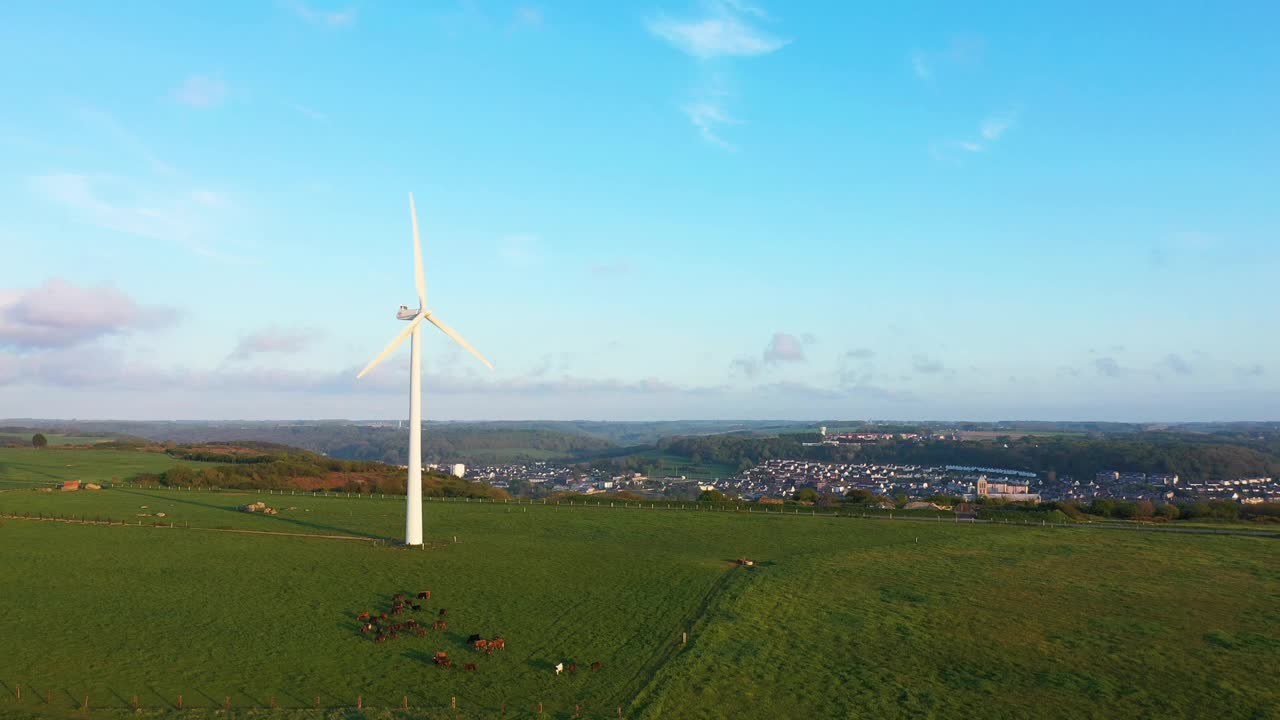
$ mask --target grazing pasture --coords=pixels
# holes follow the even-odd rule
[[[84,445],[89,445],[104,442],[113,438],[102,436],[83,436],[44,432],[43,434],[49,446]],[[26,445],[30,445],[33,436],[37,430],[19,432],[9,431],[0,432],[0,441],[18,441]]]
[[[647,509],[438,501],[426,505],[428,550],[410,550],[369,540],[402,532],[404,500],[119,488],[91,493],[0,492],[0,513],[73,515],[145,523],[132,527],[0,519],[0,616],[1,713],[79,717],[84,696],[103,714],[123,711],[136,695],[145,709],[174,711],[179,694],[185,709],[280,706],[301,717],[319,700],[323,708],[398,708],[408,699],[411,716],[475,718],[535,716],[540,702],[547,717],[616,717],[619,706],[626,718],[819,717],[1274,717],[1280,698],[1271,670],[1280,662],[1280,545],[1273,539]],[[378,642],[362,631],[361,611],[384,611],[395,594],[425,591],[433,594],[412,617],[430,621],[445,607],[449,628]],[[472,636],[504,638],[506,649],[489,655],[475,650]],[[278,516],[237,511],[252,500],[280,509]],[[150,527],[158,511],[177,528]],[[290,533],[274,535],[220,532],[218,528]],[[437,652],[447,652],[452,668],[436,664]]]
[[[44,486],[67,480],[99,483],[125,479],[143,472],[159,472],[178,464],[195,466],[200,464],[175,459],[162,452],[155,452],[55,447],[51,436],[51,446],[43,449],[0,447],[0,490],[17,487]]]

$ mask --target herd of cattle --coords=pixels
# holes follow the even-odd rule
[[[431,590],[422,590],[417,593],[415,598],[409,598],[405,593],[395,593],[392,597],[392,605],[388,611],[379,613],[368,611],[358,613],[357,618],[361,623],[361,632],[366,635],[372,634],[374,643],[385,643],[398,637],[402,634],[412,634],[420,637],[428,635],[428,628],[419,620],[411,618],[395,620],[408,612],[420,612],[423,608],[417,600],[430,600],[432,596]],[[494,652],[506,649],[506,641],[501,635],[488,640],[478,634],[472,634],[466,642],[475,650],[491,656]],[[436,630],[447,630],[448,609],[440,608],[430,626]],[[445,651],[440,651],[435,654],[433,661],[435,665],[446,668],[453,667],[453,662]],[[576,673],[578,665],[559,663],[554,668],[557,675],[563,672]],[[478,668],[476,663],[468,662],[462,666],[465,671],[474,671]],[[591,670],[601,670],[601,662],[594,662],[590,666]]]
[[[419,620],[411,618],[397,622],[395,618],[408,612],[422,611],[422,605],[410,599],[403,593],[396,593],[393,597],[392,606],[388,612],[377,613],[366,611],[358,614],[357,619],[362,623],[361,632],[365,634],[373,634],[375,643],[383,643],[396,638],[402,633],[423,636],[427,635],[427,629]],[[447,629],[447,622],[443,618],[447,616],[447,609],[441,608],[438,613],[438,619],[432,623],[432,627],[437,630]],[[431,591],[419,591],[416,600],[427,600],[431,599]]]

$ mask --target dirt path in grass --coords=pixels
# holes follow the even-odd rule
[[[754,571],[739,567],[735,565],[726,570],[712,585],[694,609],[680,621],[681,632],[688,631],[688,643],[682,643],[674,637],[672,643],[658,649],[650,659],[641,668],[633,679],[634,689],[626,694],[620,705],[629,716],[634,714],[636,707],[656,686],[659,672],[665,664],[696,642],[698,633],[704,625],[709,610],[731,584],[747,582]]]

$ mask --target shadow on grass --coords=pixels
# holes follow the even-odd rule
[[[260,515],[254,513],[260,517],[271,521],[289,524],[323,532],[310,534],[342,534],[386,541],[392,540],[383,536],[355,529],[318,523],[279,515]],[[185,499],[178,496],[178,491],[174,491],[174,496],[163,495],[166,499],[203,508],[218,510],[239,515],[244,514],[237,508],[191,499]],[[144,497],[155,498],[156,494],[136,490],[121,488],[114,488],[116,492],[128,493]]]

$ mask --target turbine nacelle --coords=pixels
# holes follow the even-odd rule
[[[405,305],[401,305],[396,315],[398,320],[406,321],[415,319],[418,315],[423,313],[421,309],[412,309]]]

